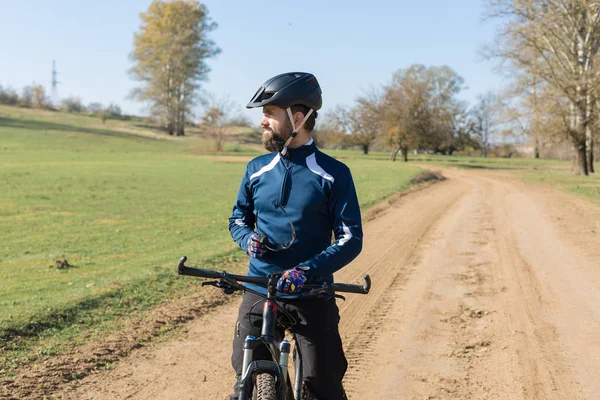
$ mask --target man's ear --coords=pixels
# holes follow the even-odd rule
[[[294,114],[294,123],[296,127],[304,118],[304,114],[301,112],[299,111]]]

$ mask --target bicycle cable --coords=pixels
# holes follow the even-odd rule
[[[281,312],[282,316],[286,318],[289,324],[278,324],[283,328],[289,330],[298,323],[295,317],[289,312],[280,304],[276,300],[270,299],[278,308]],[[269,299],[265,298],[257,301],[251,306],[248,315],[248,322],[250,326],[253,326],[251,318],[252,310],[258,305],[268,300]]]

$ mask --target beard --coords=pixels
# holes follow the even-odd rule
[[[269,131],[265,131],[262,136],[262,142],[266,150],[270,152],[281,152],[284,146],[292,131],[292,127],[290,121],[286,119],[283,127],[279,131],[275,131],[271,129]],[[282,134],[283,131],[286,134]]]

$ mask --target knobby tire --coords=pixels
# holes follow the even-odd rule
[[[253,399],[258,400],[277,400],[276,383],[275,377],[267,373],[263,373],[258,375],[257,375],[255,383]]]

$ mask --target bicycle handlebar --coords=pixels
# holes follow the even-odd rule
[[[230,274],[224,271],[220,272],[199,268],[195,268],[184,266],[187,260],[187,256],[182,256],[179,261],[177,267],[178,274],[203,278],[216,279],[227,278],[242,282],[254,284],[265,287],[269,286],[268,285],[269,278],[265,277],[255,277],[243,275],[238,275]],[[360,285],[338,283],[317,285],[306,285],[303,287],[310,289],[317,289],[326,288],[336,292],[343,292],[363,294],[368,294],[371,287],[371,280],[369,274],[363,275],[364,283]]]

